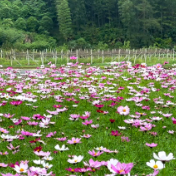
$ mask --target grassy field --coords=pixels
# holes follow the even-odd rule
[[[0,166],[0,172],[3,175],[12,176],[8,173],[20,175],[52,175],[60,176],[73,175],[111,176],[116,175],[147,175],[174,176],[176,167],[176,162],[173,158],[171,153],[176,157],[175,145],[176,119],[173,119],[176,115],[175,107],[176,103],[175,90],[176,86],[175,84],[176,72],[174,68],[170,69],[165,69],[162,67],[173,67],[174,61],[170,61],[168,65],[162,65],[165,60],[160,60],[160,64],[158,59],[148,62],[149,67],[142,66],[139,64],[133,67],[124,61],[114,65],[94,63],[93,66],[84,66],[80,64],[73,64],[68,66],[56,67],[45,64],[50,68],[38,69],[42,73],[29,71],[23,74],[12,68],[4,69],[0,69],[0,130],[1,134],[0,139],[0,153],[1,157]],[[166,157],[160,155],[157,159],[154,154],[162,151],[166,152]],[[143,61],[137,60],[136,63],[143,63]],[[153,164],[153,159],[158,162]]]
[[[172,58],[163,57],[159,59],[158,57],[153,57],[145,59],[140,57],[136,59],[134,58],[129,59],[124,57],[117,58],[119,57],[113,58],[107,57],[103,58],[99,57],[100,58],[94,58],[93,57],[91,66],[105,66],[110,65],[111,62],[115,62],[128,61],[133,62],[131,63],[136,64],[147,63],[148,66],[151,66],[156,64],[159,63],[169,62],[168,64],[163,67],[172,67],[173,64],[176,63],[176,60]],[[29,61],[25,59],[20,59],[12,60],[0,58],[0,65],[1,65],[5,68],[11,66],[15,68],[33,68],[40,67],[42,64],[41,60],[39,58],[34,60],[30,59]],[[56,60],[52,58],[47,58],[43,60],[43,64],[46,68],[49,62],[51,62],[57,66],[58,67],[64,65],[65,65],[69,62],[77,63],[75,62],[78,60],[72,60],[65,58],[57,58],[57,60]],[[91,63],[91,58],[79,58],[78,61],[79,63],[83,63],[86,65],[87,63]]]

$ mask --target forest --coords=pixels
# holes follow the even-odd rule
[[[174,48],[176,43],[176,0],[1,0],[0,5],[0,48],[6,49],[15,48],[19,50],[30,49],[36,49],[40,50],[48,48],[53,49],[59,48],[62,49],[76,49],[80,48],[85,49],[98,49],[129,48],[133,49],[138,48]]]

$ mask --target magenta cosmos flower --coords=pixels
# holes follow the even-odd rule
[[[21,100],[17,100],[19,101],[11,101],[10,104],[12,105],[17,106],[23,103]]]
[[[130,111],[129,107],[128,106],[122,107],[124,106],[120,106],[117,108],[117,112],[121,115],[128,115]]]
[[[70,59],[72,60],[76,60],[78,58],[74,56],[71,56]]]
[[[127,163],[129,164],[123,163],[118,162],[116,165],[111,164],[111,168],[114,174],[118,174],[122,175],[127,174],[130,172],[133,167],[133,163]]]

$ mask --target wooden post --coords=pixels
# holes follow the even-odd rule
[[[131,53],[130,48],[129,50],[129,54],[128,61],[131,59],[130,55]]]
[[[144,51],[144,52],[145,64],[146,62],[146,51]]]
[[[121,52],[120,48],[119,50],[119,53],[118,62],[120,62]]]
[[[63,50],[61,50],[61,62],[63,58]]]
[[[167,51],[167,60],[168,58],[168,49]]]
[[[173,49],[173,61],[174,59],[174,53],[175,55],[174,47]]]
[[[102,50],[102,63],[104,63],[104,50]]]
[[[93,57],[92,48],[91,51],[91,65],[93,62]]]
[[[35,52],[33,48],[33,61],[35,59],[35,55],[34,52]]]
[[[56,49],[55,58],[55,66],[57,63],[57,51]]]
[[[1,48],[1,58],[3,58],[3,52]]]
[[[26,58],[28,62],[28,66],[29,64],[29,56],[28,52],[29,52],[27,48]]]
[[[99,59],[100,50],[98,48],[98,61]]]
[[[113,48],[111,51],[111,62],[113,62]]]
[[[44,65],[43,58],[43,53],[44,52],[40,51],[41,62],[43,66]]]
[[[69,61],[69,51],[67,51],[67,64]]]
[[[136,50],[135,53],[134,63],[135,65],[136,60],[136,56],[137,52]]]
[[[79,58],[78,50],[76,50],[76,51],[77,63],[78,61],[78,56]]]

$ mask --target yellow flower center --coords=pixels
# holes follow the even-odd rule
[[[126,112],[126,109],[123,109],[123,112]]]
[[[121,173],[125,171],[123,170],[118,171]]]
[[[159,168],[158,167],[156,164],[152,167],[155,169]]]
[[[19,171],[22,172],[25,170],[22,168],[21,167]]]
[[[74,160],[75,164],[78,160]]]
[[[72,142],[76,143],[76,139],[75,141]]]
[[[97,153],[94,153],[94,155],[97,155]]]

